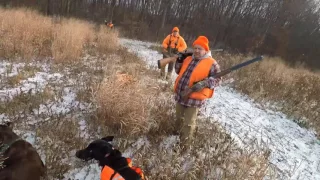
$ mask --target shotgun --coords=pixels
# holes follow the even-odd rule
[[[226,69],[214,75],[213,78],[218,78],[230,73],[233,71],[234,71],[248,65],[261,60],[263,59],[263,56],[259,56],[255,58],[242,63],[236,65],[231,67],[231,68]],[[196,92],[201,90],[202,88],[203,90],[203,83],[200,82],[204,82],[203,80],[195,83],[194,83],[192,87],[187,89],[181,93],[183,99],[187,100],[189,96],[192,92]]]
[[[231,67],[231,68],[226,69],[214,75],[213,77],[216,78],[223,76],[230,73],[231,72],[238,69],[248,65],[255,62],[259,61],[263,59],[263,56],[258,56],[260,57],[257,57],[253,59],[247,61]]]
[[[158,63],[158,69],[162,69],[161,68],[166,66],[167,64],[171,62],[175,62],[179,56],[179,55],[183,54],[187,54],[191,56],[193,53],[194,52],[187,50],[189,51],[182,52],[184,53],[179,52],[179,53],[174,55],[174,56],[162,59],[157,61]],[[213,50],[210,51],[213,52],[223,51],[223,49],[215,49]]]

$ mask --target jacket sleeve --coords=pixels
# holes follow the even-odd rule
[[[184,39],[180,36],[179,41],[178,51],[181,52],[187,49],[187,45]]]
[[[168,48],[169,38],[170,40],[170,35],[169,35],[163,40],[162,47],[166,49]]]
[[[216,61],[212,66],[210,70],[209,77],[207,80],[208,86],[208,88],[213,89],[218,86],[219,86],[219,85],[221,82],[221,77],[219,78],[213,78],[214,75],[220,72],[221,72],[221,70],[219,65]]]

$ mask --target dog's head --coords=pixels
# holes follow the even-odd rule
[[[113,150],[113,146],[109,143],[113,140],[114,136],[108,136],[101,139],[96,140],[92,142],[84,149],[80,150],[76,152],[76,157],[78,157],[80,159],[87,161],[93,159],[100,161],[102,159],[108,154],[110,154]]]

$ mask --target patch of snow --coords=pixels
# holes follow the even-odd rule
[[[179,141],[179,137],[177,136],[169,136],[160,144],[160,148],[167,149],[172,149]]]
[[[101,167],[99,167],[97,163],[94,163],[87,166],[85,166],[81,168],[77,168],[70,171],[66,174],[64,174],[64,176],[63,180],[98,180],[100,179]]]
[[[124,157],[126,157],[133,158],[136,152],[138,152],[141,148],[145,148],[150,146],[150,142],[148,141],[147,137],[143,137],[139,138],[136,142],[132,144],[132,146],[128,148],[122,153]]]
[[[9,121],[9,118],[4,114],[0,114],[0,124],[4,124],[5,122]]]
[[[83,84],[82,79],[83,77],[87,76],[87,72],[80,73],[75,76],[68,76],[71,75],[70,69],[66,68],[60,73],[50,73],[51,69],[50,64],[43,64],[40,63],[32,65],[32,67],[39,67],[40,72],[36,72],[34,76],[21,81],[15,88],[4,88],[0,90],[0,101],[10,101],[16,96],[22,93],[29,93],[33,94],[41,92],[47,87],[52,93],[53,97],[39,105],[39,107],[32,110],[32,113],[28,114],[24,113],[16,115],[24,120],[21,130],[14,129],[14,132],[22,138],[33,145],[37,150],[43,162],[45,163],[46,155],[41,146],[39,145],[45,142],[51,142],[51,139],[43,139],[36,137],[36,133],[34,131],[30,131],[29,128],[38,123],[51,120],[56,116],[63,115],[63,116],[67,115],[71,118],[78,120],[79,127],[81,131],[80,137],[85,138],[90,138],[86,128],[86,123],[84,113],[88,113],[92,110],[92,106],[90,104],[83,102],[79,102],[77,99],[77,92]],[[66,179],[100,179],[100,169],[97,164],[93,164],[87,167],[74,169],[67,173]],[[17,65],[10,62],[0,61],[0,72],[5,77],[16,74],[26,65],[31,65],[29,64],[20,63]],[[11,119],[5,114],[0,114],[0,124]],[[92,67],[88,59],[87,64],[89,68],[93,68],[97,69],[97,67]],[[67,158],[61,163],[66,163],[72,165]],[[74,153],[69,156],[74,158]],[[7,73],[11,71],[11,75]]]
[[[0,91],[0,101],[8,100],[12,100],[15,96],[20,94],[23,93],[30,93],[34,94],[43,90],[48,83],[48,82],[52,82],[59,81],[63,76],[62,74],[56,73],[50,74],[46,72],[37,72],[34,77],[29,78],[21,81],[19,86],[14,88],[8,88],[10,89],[5,88],[1,90]]]

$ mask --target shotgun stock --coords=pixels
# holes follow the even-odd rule
[[[160,69],[164,67],[169,63],[171,62],[175,62],[177,59],[178,55],[174,55],[176,56],[166,58],[159,60],[158,61],[158,69]]]

